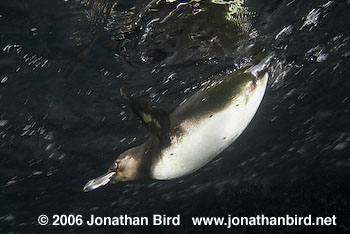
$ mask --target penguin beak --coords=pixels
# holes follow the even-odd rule
[[[96,189],[109,183],[113,177],[117,172],[113,171],[110,171],[105,174],[101,176],[91,180],[84,186],[83,190],[84,192],[88,192],[92,190]]]

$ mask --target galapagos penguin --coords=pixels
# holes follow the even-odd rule
[[[93,190],[110,182],[128,181],[147,178],[162,180],[168,180],[178,178],[191,173],[202,167],[235,141],[248,125],[257,111],[265,92],[268,79],[267,67],[271,56],[267,56],[259,64],[247,66],[222,77],[218,80],[214,80],[183,102],[169,115],[165,110],[153,106],[147,101],[136,95],[131,95],[123,89],[120,90],[121,95],[128,105],[142,121],[152,133],[145,143],[127,150],[118,156],[105,174],[90,181],[83,187],[85,192]]]

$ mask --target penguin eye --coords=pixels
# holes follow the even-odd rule
[[[118,163],[117,161],[112,164],[114,165],[111,165],[110,170],[113,171],[117,171],[118,170],[119,162]]]

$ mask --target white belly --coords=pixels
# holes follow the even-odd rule
[[[237,100],[232,102],[230,106],[220,112],[214,113],[211,118],[203,118],[202,120],[195,122],[188,121],[181,124],[181,128],[185,130],[185,133],[177,139],[173,139],[172,144],[161,152],[160,160],[155,163],[152,172],[152,177],[156,179],[172,179],[180,177],[193,172],[203,166],[215,157],[231,144],[243,131],[247,126],[255,114],[262,100],[266,88],[268,77],[267,72],[262,79],[258,79],[257,86],[249,95],[243,95]]]

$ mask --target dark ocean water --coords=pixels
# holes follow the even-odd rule
[[[186,3],[178,6],[179,2],[167,3],[163,1],[116,1],[40,0],[1,0],[0,5],[0,136],[0,233],[347,233],[350,229],[350,97],[349,60],[350,52],[350,1],[247,0],[245,5],[253,15],[248,16],[251,27],[242,33],[234,23],[225,20],[227,6],[213,4],[208,1]],[[193,174],[172,181],[141,181],[109,185],[85,194],[82,189],[87,181],[105,172],[116,156],[123,151],[144,141],[150,134],[122,100],[118,92],[121,87],[138,92],[169,111],[200,88],[201,84],[216,75],[232,71],[251,59],[252,52],[244,49],[252,44],[260,44],[275,55],[270,70],[272,76],[268,90],[254,119],[241,136],[212,162]],[[40,226],[36,220],[42,213],[51,218],[53,214],[115,216],[150,216],[154,214],[181,215],[181,226],[139,227]],[[229,229],[219,226],[193,226],[190,218],[194,216],[225,217],[229,214],[236,216],[281,216],[290,215],[337,216],[337,226],[260,226],[254,227],[240,226]]]

